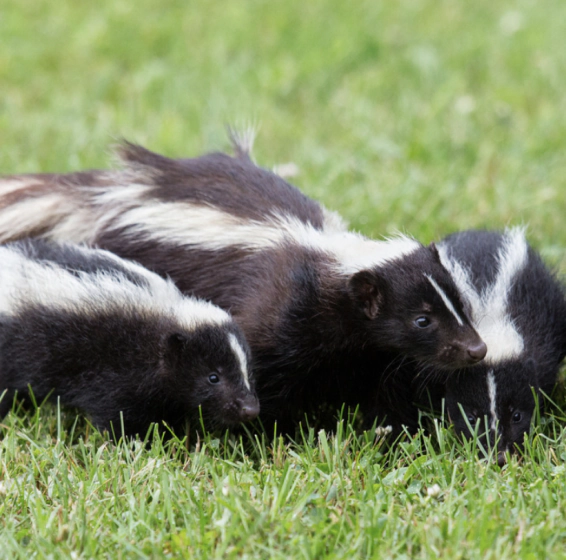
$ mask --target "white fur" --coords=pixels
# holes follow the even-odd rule
[[[257,132],[257,125],[249,124],[242,129],[240,128],[229,128],[229,133],[234,149],[239,152],[246,154],[251,158]]]
[[[204,324],[224,325],[230,321],[229,315],[213,304],[194,298],[184,297],[170,280],[165,280],[140,266],[118,258],[105,251],[82,248],[86,252],[99,252],[111,257],[135,273],[143,275],[149,286],[142,286],[135,284],[118,271],[73,274],[56,264],[36,261],[28,258],[12,246],[0,247],[0,313],[14,315],[27,306],[35,304],[54,309],[63,309],[70,312],[95,313],[117,309],[123,312],[134,309],[150,316],[170,316],[176,319],[182,327],[192,331]]]
[[[153,188],[147,185],[134,183],[130,183],[124,186],[112,185],[108,187],[78,187],[73,190],[76,199],[68,198],[69,202],[66,214],[58,218],[48,233],[48,237],[54,241],[63,242],[71,241],[92,244],[96,238],[97,234],[104,230],[108,224],[115,220],[122,213],[138,205],[143,198]],[[72,199],[74,204],[72,211],[69,203]]]
[[[3,178],[0,179],[0,198],[15,192],[31,188],[35,186],[42,186],[44,183],[42,179],[31,175],[25,176],[15,176]]]
[[[393,260],[406,256],[422,247],[419,243],[405,236],[400,236],[383,241],[370,240],[358,234],[335,228],[328,231],[321,231],[293,217],[276,214],[269,216],[266,221],[256,221],[238,217],[214,207],[178,201],[173,203],[153,201],[121,211],[112,222],[110,229],[126,228],[136,235],[179,245],[190,245],[209,250],[218,250],[233,247],[239,247],[254,251],[272,248],[285,243],[296,244],[305,248],[328,254],[335,260],[337,270],[345,274],[351,274],[363,269],[382,265]]]
[[[512,358],[520,356],[524,347],[524,342],[507,310],[509,291],[516,275],[523,269],[527,261],[527,243],[524,236],[524,228],[513,228],[506,232],[503,244],[498,254],[498,269],[495,280],[479,294],[471,280],[469,271],[449,255],[449,251],[443,244],[439,244],[439,251],[442,263],[450,273],[462,295],[467,300],[472,322],[478,333],[486,344],[488,349],[484,362],[494,364]]]
[[[329,232],[333,232],[348,231],[348,224],[337,212],[329,210],[325,207],[321,205],[324,220],[323,225],[324,231]]]
[[[463,327],[464,323],[462,319],[455,309],[452,303],[447,295],[438,284],[430,275],[425,273],[424,275],[440,296],[444,303],[448,309],[456,319],[459,325]]]
[[[90,216],[81,216],[84,235],[71,234],[71,217],[61,221],[53,227],[49,237],[58,241],[71,240],[92,243],[100,231],[124,228],[139,236],[177,245],[189,245],[213,251],[233,247],[239,247],[254,251],[269,249],[284,243],[297,244],[308,249],[325,253],[333,257],[338,271],[345,274],[351,274],[363,269],[382,265],[396,259],[405,257],[422,247],[417,241],[402,235],[382,241],[370,240],[357,233],[347,231],[345,224],[337,213],[323,209],[325,219],[323,232],[293,217],[274,213],[261,222],[239,217],[213,206],[180,201],[166,202],[147,197],[152,186],[140,184],[129,184],[125,186],[95,187],[81,189],[85,193],[91,193],[94,210],[89,212]]]
[[[84,193],[92,197],[92,204],[96,207],[107,209],[116,208],[121,209],[138,206],[142,200],[144,200],[155,187],[141,183],[132,183],[122,184],[118,183],[109,187],[87,187],[83,189]]]
[[[0,209],[0,242],[4,242],[34,230],[44,229],[53,230],[65,227],[73,236],[84,237],[88,232],[88,224],[93,220],[84,219],[87,211],[79,212],[71,199],[62,193],[54,192],[38,197],[24,198],[10,206]]]
[[[493,370],[489,370],[487,377],[487,385],[488,393],[490,404],[490,429],[495,432],[497,431],[498,415],[497,417],[496,389],[496,385]]]
[[[124,210],[138,204],[142,198],[152,187],[143,184],[131,183],[119,185],[120,177],[130,180],[135,176],[124,172],[122,174],[106,173],[107,180],[116,179],[117,185],[99,186],[74,186],[64,191],[54,189],[39,178],[12,178],[0,179],[0,242],[16,239],[34,230],[45,230],[44,236],[59,242],[82,242],[92,244],[97,232]],[[16,192],[21,191],[21,198],[15,202],[3,207],[2,197]],[[26,189],[42,186],[43,192],[38,189],[27,197]],[[60,183],[64,185],[64,175]]]
[[[499,296],[497,299],[503,302],[507,303],[508,294],[515,277],[525,266],[527,262],[528,252],[528,248],[523,228],[514,228],[506,231],[504,244],[498,255],[499,269],[497,277],[492,289],[495,297]]]
[[[233,333],[229,333],[228,336],[229,343],[233,351],[237,358],[245,385],[248,390],[250,390],[250,387],[248,370],[246,354]]]

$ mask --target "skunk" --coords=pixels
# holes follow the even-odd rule
[[[435,246],[426,247],[404,235],[378,242],[346,230],[341,219],[274,174],[255,166],[245,148],[236,144],[236,157],[216,153],[193,159],[171,159],[127,143],[119,151],[126,168],[120,171],[95,171],[57,175],[26,175],[7,177],[0,181],[0,241],[29,235],[96,245],[137,261],[161,275],[171,277],[182,292],[204,298],[230,311],[244,332],[252,350],[263,418],[272,417],[282,424],[286,418],[324,402],[353,404],[365,399],[392,354],[453,370],[479,362],[487,348],[468,320],[453,280],[441,264]],[[362,369],[372,374],[357,377]]]
[[[444,397],[448,414],[458,434],[468,438],[477,428],[484,449],[495,448],[499,465],[506,461],[506,452],[513,452],[520,447],[529,430],[540,392],[550,394],[555,384],[560,364],[566,353],[566,300],[563,285],[545,265],[539,255],[527,244],[523,228],[512,228],[503,233],[494,231],[468,231],[452,234],[438,244],[441,260],[452,276],[464,297],[466,308],[474,326],[489,348],[483,363],[447,375],[432,368],[404,367],[392,374],[395,383],[388,396],[388,403],[382,393],[374,415],[385,417],[397,428],[396,419],[414,432],[418,425],[418,406],[440,409]]]
[[[476,329],[489,346],[484,362],[465,371],[449,377],[446,384],[446,408],[458,434],[469,434],[479,420],[481,429],[488,424],[490,445],[497,446],[499,464],[505,463],[505,452],[512,452],[523,442],[524,436],[529,430],[536,403],[535,394],[543,392],[549,395],[555,384],[560,364],[566,353],[566,300],[563,286],[527,242],[522,228],[513,228],[504,233],[489,231],[468,231],[451,235],[439,243],[439,252],[443,263],[450,272],[464,297],[469,315]]]
[[[0,247],[0,395],[5,392],[0,404],[0,413],[3,417],[10,409],[15,393],[26,395],[30,387],[36,400],[58,397],[63,405],[79,408],[89,416],[96,427],[121,433],[122,423],[126,435],[145,434],[151,423],[164,421],[173,429],[182,429],[187,420],[199,421],[201,414],[206,428],[227,427],[255,418],[259,412],[259,405],[249,367],[249,350],[243,335],[228,313],[207,302],[182,295],[172,282],[106,251],[67,244],[54,244],[39,240],[25,240]]]

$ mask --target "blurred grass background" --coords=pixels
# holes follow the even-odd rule
[[[231,0],[198,2],[140,0],[136,3],[120,0],[108,2],[5,0],[0,13],[0,126],[2,133],[0,172],[59,171],[110,166],[109,147],[121,136],[172,156],[195,156],[211,150],[228,149],[225,124],[259,124],[256,158],[264,166],[293,161],[301,172],[292,182],[341,213],[358,229],[375,236],[401,229],[427,241],[454,230],[469,227],[497,227],[524,222],[530,225],[530,236],[540,248],[561,255],[566,239],[563,217],[566,206],[564,137],[566,129],[566,50],[563,45],[566,4],[560,1],[416,0],[342,3],[330,0],[272,2]]]
[[[291,181],[346,217],[354,227],[373,237],[403,230],[426,242],[462,228],[529,224],[529,237],[551,262],[563,263],[566,244],[566,154],[566,51],[564,47],[566,4],[563,0],[416,0],[340,2],[336,0],[236,1],[4,0],[0,5],[0,173],[64,171],[111,166],[110,146],[123,137],[174,157],[229,149],[225,125],[259,125],[255,156],[261,166],[295,162],[301,173]],[[336,436],[313,434],[291,446],[278,441],[249,444],[208,438],[190,453],[175,445],[173,449],[112,446],[80,424],[73,436],[74,417],[47,408],[34,416],[9,415],[0,428],[0,557],[90,557],[317,558],[565,558],[566,529],[565,438],[562,421],[548,419],[521,460],[514,459],[503,469],[477,459],[473,449],[457,444],[450,430],[440,428],[431,436],[403,442],[390,453],[346,428]]]

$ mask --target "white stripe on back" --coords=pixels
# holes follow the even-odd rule
[[[181,326],[189,330],[194,330],[203,324],[224,325],[232,320],[225,311],[210,303],[196,298],[184,297],[171,280],[166,280],[136,264],[119,258],[106,251],[82,248],[86,255],[97,252],[113,259],[122,266],[141,276],[148,282],[149,286],[138,285],[127,278],[120,271],[99,271],[95,273],[72,273],[57,264],[30,259],[15,248],[8,245],[0,248],[0,313],[14,315],[31,305],[40,305],[49,309],[88,314],[117,310],[124,313],[133,311],[159,317],[164,315],[178,321]]]
[[[55,192],[36,197],[25,198],[1,209],[0,214],[0,243],[34,231],[44,229],[50,232],[56,228],[66,227],[72,237],[82,238],[92,233],[93,227],[93,220],[84,214],[88,212],[78,210],[73,200],[62,193]]]
[[[65,192],[50,192],[46,184],[44,195],[25,197],[25,188],[33,184],[41,184],[40,180],[4,181],[4,190],[11,195],[21,188],[24,196],[0,212],[0,240],[16,238],[39,227],[45,230],[44,237],[60,242],[68,241],[94,244],[100,233],[124,228],[128,232],[144,238],[180,246],[192,246],[212,251],[240,247],[254,252],[276,247],[284,243],[289,243],[327,254],[337,272],[349,275],[364,269],[376,267],[407,256],[422,247],[417,241],[402,235],[379,241],[368,239],[359,234],[348,231],[339,216],[323,208],[324,219],[323,230],[317,229],[291,215],[273,214],[260,221],[236,216],[213,206],[185,201],[163,201],[151,196],[154,186],[132,182],[121,186],[118,172],[115,177],[117,184],[101,186],[77,185]],[[136,174],[132,174],[127,181],[135,181]],[[0,205],[3,183],[0,179]],[[112,180],[112,175],[108,173],[107,180]]]
[[[117,214],[109,229],[125,228],[139,236],[179,245],[188,245],[212,251],[238,247],[254,251],[274,248],[285,243],[292,243],[308,249],[328,254],[335,259],[337,270],[344,274],[352,274],[363,269],[381,266],[391,261],[407,256],[422,247],[418,242],[403,235],[381,241],[370,240],[357,233],[341,230],[336,221],[330,221],[330,230],[319,230],[293,216],[272,215],[261,221],[238,217],[211,206],[206,206],[177,201],[173,203],[151,200]]]

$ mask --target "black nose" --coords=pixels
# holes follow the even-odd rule
[[[501,451],[497,453],[497,462],[500,467],[504,466],[506,462],[506,456],[505,452]]]
[[[245,399],[241,404],[240,413],[240,421],[245,422],[252,420],[257,417],[260,411],[260,404],[258,399],[254,396],[250,396]]]
[[[481,360],[485,357],[487,352],[487,348],[486,344],[481,340],[478,344],[468,347],[467,352],[469,356],[473,362],[477,362]]]

